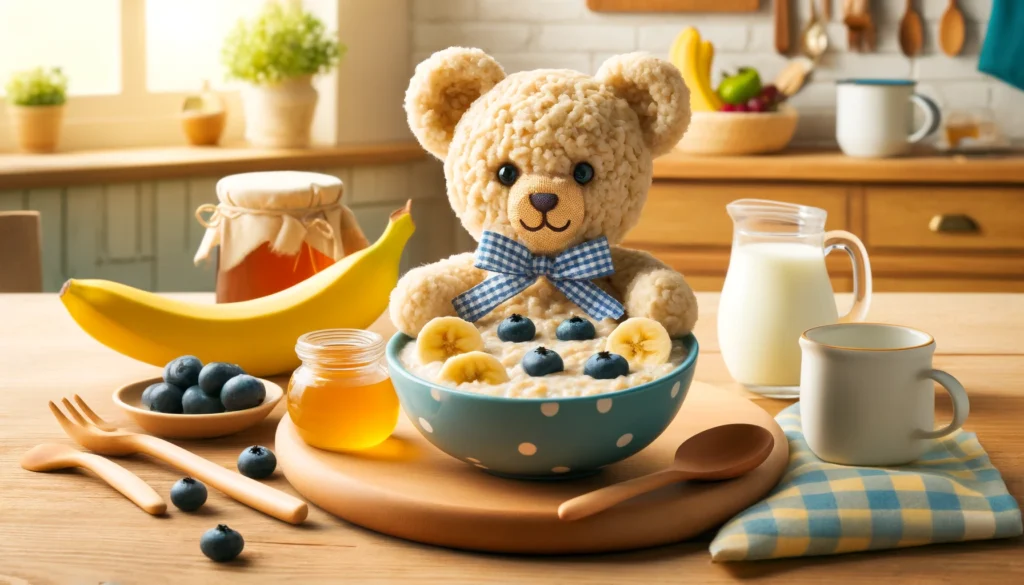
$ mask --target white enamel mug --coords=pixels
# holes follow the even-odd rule
[[[864,79],[850,79],[837,82],[836,138],[841,149],[847,156],[870,158],[877,158],[901,155],[909,151],[911,144],[921,141],[939,128],[941,117],[939,107],[931,98],[914,92],[915,82],[909,80]],[[920,128],[913,130],[913,105],[920,107],[924,115],[924,122]]]
[[[908,463],[918,458],[928,449],[932,440],[946,436],[963,426],[969,412],[969,400],[963,387],[951,374],[931,368],[936,343],[928,333],[902,326],[865,323],[841,323],[808,329],[799,339],[802,352],[800,404],[804,437],[812,451],[822,460],[845,465],[884,466]],[[942,429],[934,430],[934,380],[942,385],[952,398],[954,419]]]

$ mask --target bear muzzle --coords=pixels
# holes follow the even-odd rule
[[[582,188],[574,181],[564,178],[539,175],[523,175],[511,189],[508,204],[508,215],[512,228],[520,240],[535,254],[549,255],[555,254],[576,243],[576,238],[584,226],[585,208]]]

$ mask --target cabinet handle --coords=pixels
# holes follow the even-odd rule
[[[979,227],[976,221],[968,215],[962,214],[940,214],[932,217],[929,223],[929,228],[932,232],[939,233],[976,233],[980,231]]]

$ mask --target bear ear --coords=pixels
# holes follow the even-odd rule
[[[506,77],[504,71],[494,59],[479,49],[454,47],[437,52],[417,66],[405,96],[405,108],[410,128],[424,148],[438,158],[444,160],[453,137],[456,125],[473,102]]]
[[[610,88],[621,98],[627,101],[639,118],[645,142],[654,156],[666,153],[676,145],[688,127],[690,119],[689,92],[677,68],[668,62],[645,53],[632,53],[611,57],[602,64],[595,77]]]

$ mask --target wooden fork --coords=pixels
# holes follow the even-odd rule
[[[292,524],[301,524],[308,515],[308,507],[306,503],[290,495],[225,468],[162,439],[148,435],[134,433],[114,427],[97,415],[78,395],[73,395],[78,408],[65,398],[61,400],[71,419],[69,419],[53,401],[49,402],[49,408],[68,436],[85,448],[104,455],[119,456],[141,453],[158,459],[212,486],[236,500],[273,517]]]

